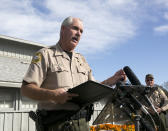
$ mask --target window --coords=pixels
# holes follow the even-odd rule
[[[30,99],[21,95],[20,90],[19,88],[0,88],[0,111],[20,111],[24,110],[25,112],[25,110],[30,111],[28,110],[33,110],[37,109],[37,102]]]
[[[37,107],[37,102],[30,99],[26,97],[22,96],[21,97],[21,109],[36,109]]]
[[[10,91],[0,91],[0,109],[14,109],[15,105],[15,94],[14,94]]]

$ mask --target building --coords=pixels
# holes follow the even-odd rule
[[[27,70],[32,58],[32,56],[35,52],[41,48],[45,47],[44,45],[33,42],[1,35],[0,36],[0,131],[35,131],[35,124],[33,120],[29,117],[28,112],[31,110],[36,110],[37,104],[36,102],[32,100],[25,97],[21,96],[20,89],[23,77]],[[102,107],[101,103],[95,103],[95,111],[93,116],[90,122],[91,125],[93,121],[96,118],[100,111],[101,111]]]
[[[0,131],[34,131],[35,129],[35,125],[31,118],[29,118],[28,113],[31,110],[35,110],[37,105],[36,106],[36,102],[22,96],[21,97],[20,90],[21,84],[24,74],[25,74],[34,53],[41,48],[45,46],[34,42],[32,42],[23,40],[5,36],[0,35]]]

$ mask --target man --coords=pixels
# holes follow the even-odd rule
[[[40,111],[44,110],[48,113],[42,113],[45,114],[50,114],[51,117],[55,114],[59,114],[68,112],[73,113],[71,112],[76,112],[79,108],[79,106],[75,104],[68,101],[75,97],[79,95],[77,94],[68,93],[67,90],[76,86],[89,80],[94,80],[91,69],[81,54],[75,52],[74,50],[78,44],[80,39],[83,32],[83,25],[82,21],[78,18],[68,17],[63,22],[61,26],[60,34],[60,38],[57,44],[51,47],[42,49],[37,52],[33,58],[27,73],[24,78],[21,89],[22,94],[28,97],[39,101],[38,108]],[[60,118],[59,120],[52,122],[52,124],[48,125],[45,131],[85,131],[89,130],[88,127],[88,123],[86,122],[85,115],[78,115],[74,118],[69,118],[69,116],[64,119]],[[123,70],[118,70],[113,76],[102,82],[103,84],[114,85],[118,81],[127,78]],[[48,118],[49,116],[45,117]]]
[[[153,87],[158,87],[149,97],[156,110],[159,114],[161,120],[163,124],[162,126],[161,124],[161,131],[168,131],[168,121],[165,116],[167,111],[168,111],[168,99],[166,95],[162,89],[163,88],[155,84],[154,83],[154,76],[151,74],[147,74],[145,78],[146,85],[152,88]]]

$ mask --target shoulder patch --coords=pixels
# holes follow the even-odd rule
[[[39,52],[37,52],[33,58],[31,63],[35,63],[33,64],[40,62],[42,57],[42,54]]]

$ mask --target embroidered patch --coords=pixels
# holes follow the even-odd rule
[[[38,54],[37,52],[33,58],[31,63],[39,63],[37,62],[41,61],[42,55],[39,51]]]

